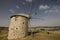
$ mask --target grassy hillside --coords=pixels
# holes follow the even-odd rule
[[[0,40],[7,40],[7,38],[8,28],[6,27],[0,27]]]
[[[28,36],[24,38],[18,39],[13,39],[16,40],[60,40],[60,34],[49,33],[48,35],[48,32],[39,32],[41,33],[37,33],[33,35]]]
[[[44,31],[40,31],[37,33],[31,33],[33,34],[26,36],[28,37],[23,38],[15,39],[12,40],[60,40],[60,31],[54,31],[56,32],[52,31],[46,31],[42,30]],[[7,38],[8,34],[7,36],[8,32],[8,28],[4,29],[0,29],[0,40],[8,40]]]

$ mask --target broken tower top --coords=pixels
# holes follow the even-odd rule
[[[29,18],[29,15],[28,15],[24,13],[19,13],[21,14],[14,15],[13,14],[10,18],[18,16],[20,16],[24,17]]]

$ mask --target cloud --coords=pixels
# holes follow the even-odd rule
[[[53,15],[51,14],[56,15],[54,14],[60,15],[60,6],[52,6],[48,9],[43,11],[45,12],[43,13],[47,13]]]
[[[22,2],[23,5],[25,5],[25,2]]]
[[[32,2],[32,0],[25,0],[28,2]]]
[[[60,11],[60,10],[54,9],[56,10],[49,9],[51,10],[45,10],[44,13],[59,13]]]
[[[52,6],[52,8],[48,11],[51,12],[55,12],[53,13],[57,12],[56,13],[60,12],[60,6]]]
[[[49,10],[49,12],[57,12],[55,13],[60,12],[60,10],[56,10],[58,9],[54,10]]]
[[[15,13],[15,11],[11,9],[9,10],[11,13]]]
[[[46,10],[43,12],[47,14],[48,12],[48,10]]]
[[[51,8],[47,5],[41,5],[40,4],[39,9],[46,9]]]
[[[19,9],[20,8],[17,4],[16,7],[17,8]]]
[[[50,14],[48,13],[53,14],[60,14],[60,8],[58,7],[53,7],[48,10],[45,10],[44,13],[47,13]]]

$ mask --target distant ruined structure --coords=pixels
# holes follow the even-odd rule
[[[28,22],[29,16],[24,13],[19,13],[21,14],[11,16],[11,22],[10,23],[8,35],[8,39],[15,39],[24,37],[28,35]]]

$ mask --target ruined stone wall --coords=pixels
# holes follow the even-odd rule
[[[19,16],[15,17],[15,16],[11,18],[10,26],[9,27],[8,39],[15,39],[27,36],[28,32],[28,19],[25,17]]]

